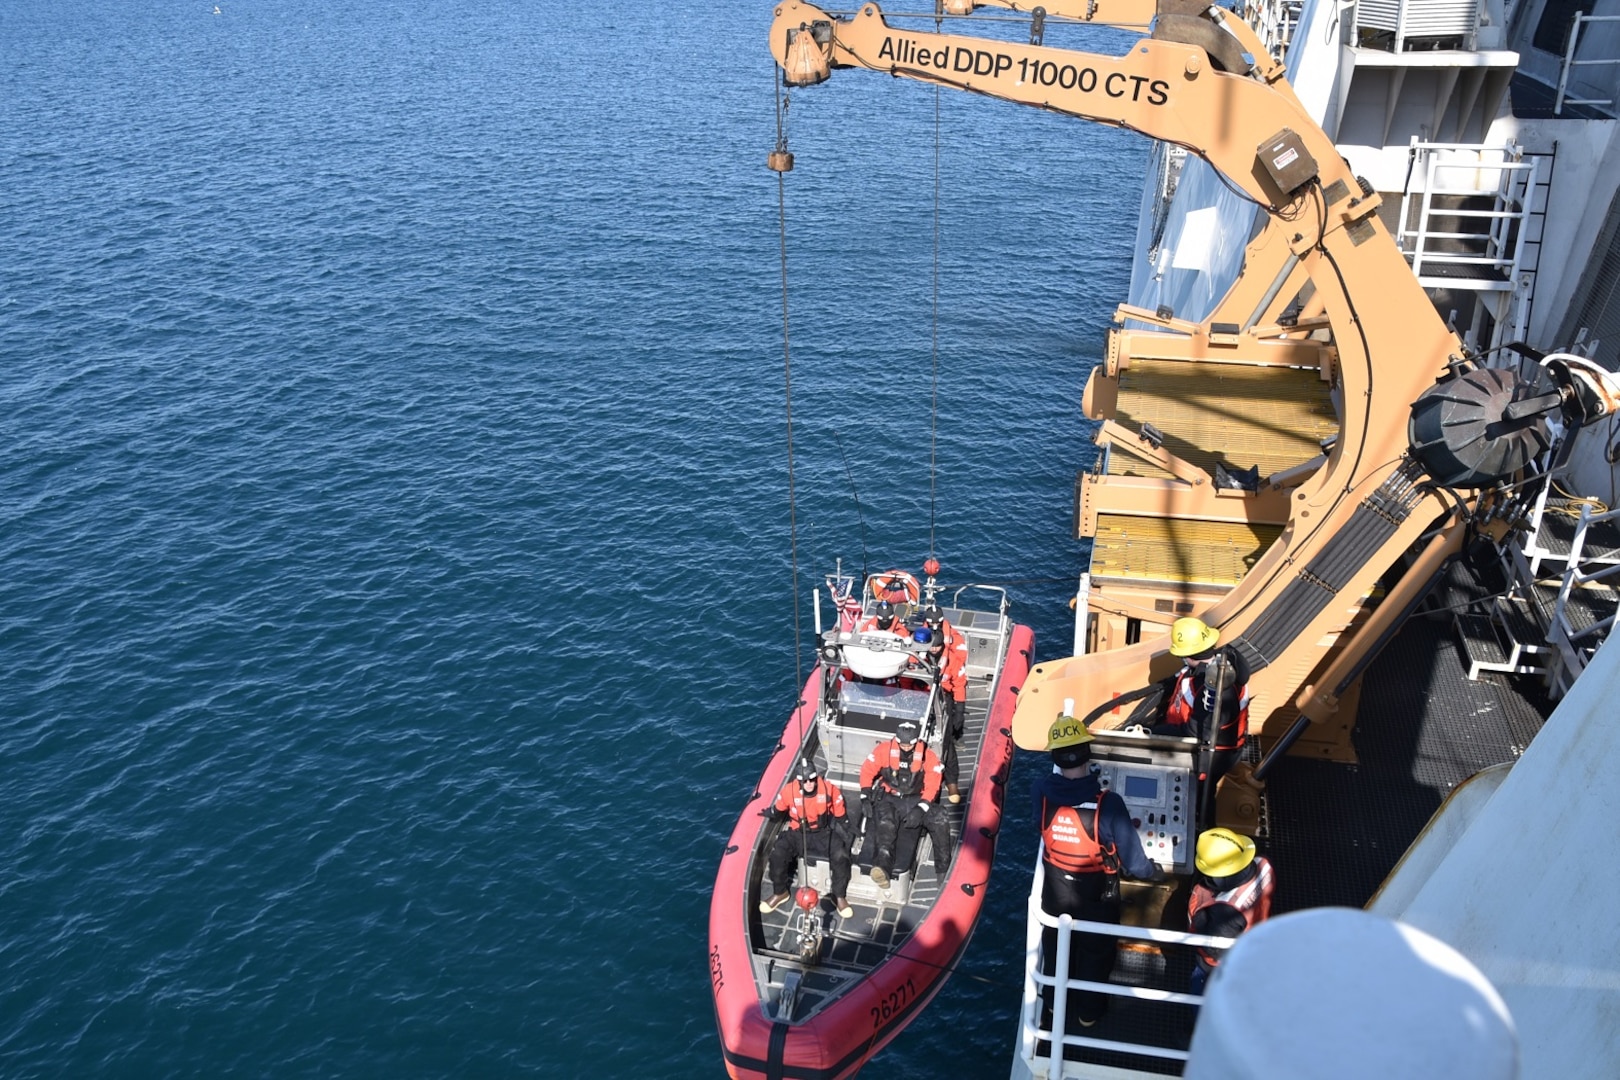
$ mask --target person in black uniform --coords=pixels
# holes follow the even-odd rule
[[[1078,920],[1118,924],[1120,915],[1117,883],[1119,873],[1139,880],[1160,880],[1158,869],[1145,852],[1124,800],[1113,791],[1104,792],[1090,765],[1092,735],[1078,719],[1064,715],[1049,730],[1048,748],[1055,770],[1036,779],[1032,792],[1035,816],[1041,828],[1043,843],[1043,909],[1050,915],[1067,914]],[[1074,935],[1070,945],[1068,978],[1106,983],[1112,973],[1117,947],[1116,937],[1086,933]],[[1108,1009],[1109,995],[1098,992],[1068,991],[1067,1025],[1093,1026]],[[1055,968],[1057,930],[1043,930],[1042,972],[1051,975]],[[1043,1026],[1050,1026],[1051,998],[1047,996]]]

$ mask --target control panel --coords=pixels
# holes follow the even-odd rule
[[[1193,855],[1189,839],[1194,814],[1193,789],[1190,769],[1183,766],[1094,759],[1092,766],[1103,789],[1113,791],[1124,799],[1147,855],[1164,870],[1180,873],[1189,872]]]

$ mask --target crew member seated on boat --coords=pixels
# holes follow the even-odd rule
[[[1257,855],[1253,839],[1225,828],[1213,828],[1202,833],[1197,840],[1195,864],[1198,875],[1189,898],[1188,921],[1191,933],[1221,937],[1236,937],[1269,917],[1274,887],[1274,874],[1269,860]],[[1201,994],[1224,949],[1195,947],[1196,964],[1189,981],[1190,993]]]
[[[807,758],[800,761],[793,780],[784,786],[769,814],[772,821],[786,821],[786,826],[779,831],[767,857],[767,868],[772,894],[758,905],[761,914],[773,912],[786,901],[800,856],[827,859],[831,869],[831,900],[839,915],[847,919],[855,914],[845,899],[851,875],[850,829],[844,799],[838,787],[824,778],[811,760]]]
[[[1120,916],[1119,875],[1142,880],[1159,880],[1162,876],[1145,852],[1124,800],[1116,792],[1104,791],[1090,767],[1092,734],[1077,718],[1064,715],[1049,730],[1048,747],[1055,770],[1038,778],[1033,787],[1033,807],[1043,840],[1043,909],[1050,915],[1067,914],[1078,920],[1118,924]],[[1117,948],[1116,937],[1077,932],[1070,944],[1068,978],[1106,983],[1113,970]],[[1093,1026],[1109,1008],[1109,995],[1098,992],[1069,990],[1067,1025]],[[1053,975],[1058,942],[1056,928],[1044,928],[1041,971]],[[1043,1027],[1051,1027],[1051,991],[1045,994]]]
[[[904,624],[899,618],[894,604],[885,599],[878,602],[872,615],[859,622],[856,629],[859,634],[875,630],[903,635],[906,633]]]
[[[1219,631],[1194,617],[1177,619],[1171,629],[1171,653],[1183,659],[1183,667],[1175,674],[1166,703],[1164,721],[1152,728],[1155,734],[1204,739],[1218,698],[1208,676],[1222,663],[1227,666],[1222,678],[1223,689],[1219,696],[1219,723],[1214,735],[1214,751],[1209,781],[1216,784],[1242,756],[1247,737],[1249,702],[1249,669],[1241,654],[1231,647],[1218,647]]]
[[[944,878],[952,856],[949,826],[936,803],[942,780],[943,764],[931,748],[920,739],[920,727],[915,721],[903,720],[897,726],[895,738],[877,745],[863,764],[859,779],[861,794],[875,849],[870,877],[880,888],[887,887],[894,871],[896,845],[901,829],[926,830],[933,843],[935,871]]]

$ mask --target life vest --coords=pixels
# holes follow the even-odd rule
[[[892,633],[909,640],[911,636],[903,621],[897,613],[893,618],[889,627],[885,628],[880,626],[876,615],[868,616],[857,624],[855,632],[863,634],[869,632]]]
[[[1103,795],[1099,792],[1095,803],[1085,803],[1078,807],[1063,805],[1048,814],[1048,805],[1043,795],[1042,804],[1043,827],[1042,832],[1046,861],[1068,873],[1086,873],[1109,872],[1104,860],[1105,850],[1099,841],[1100,809]],[[1086,830],[1080,810],[1092,809],[1090,830]],[[1117,851],[1111,843],[1105,853],[1111,857]]]
[[[1233,908],[1244,918],[1244,932],[1268,918],[1274,889],[1274,876],[1269,861],[1257,855],[1253,864],[1257,873],[1243,882],[1223,891],[1215,891],[1201,881],[1195,883],[1188,902],[1188,922],[1189,928],[1199,911],[1219,904]],[[1195,950],[1211,966],[1217,965],[1220,951],[1200,947]]]
[[[832,817],[845,817],[845,805],[840,789],[823,779],[817,782],[815,793],[806,798],[801,785],[795,779],[778,796],[776,808],[789,814],[788,828],[798,830],[802,821],[806,829],[813,832],[830,824]]]
[[[886,790],[905,797],[928,796],[924,794],[930,786],[926,783],[931,768],[937,774],[942,773],[942,765],[936,760],[930,767],[928,746],[920,739],[913,747],[909,755],[904,754],[897,741],[891,739],[884,747],[876,748],[868,759],[868,767],[863,769],[862,784],[866,785],[868,779],[880,782]],[[937,793],[937,778],[932,790]]]
[[[1197,670],[1186,665],[1177,673],[1166,709],[1166,724],[1188,728],[1193,735],[1192,722],[1197,706]],[[1250,699],[1249,689],[1246,683],[1239,691],[1239,705],[1235,716],[1223,716],[1220,728],[1216,734],[1215,751],[1239,749],[1246,743]]]
[[[951,693],[956,701],[966,701],[968,647],[966,642],[949,622],[941,619],[941,629],[945,644],[945,648],[940,660],[942,671],[942,686]]]

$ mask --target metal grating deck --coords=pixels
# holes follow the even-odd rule
[[[1273,860],[1278,876],[1274,913],[1325,905],[1364,906],[1450,791],[1483,768],[1518,758],[1554,707],[1535,677],[1488,674],[1476,683],[1466,680],[1466,663],[1445,619],[1420,617],[1410,620],[1365,675],[1354,737],[1360,762],[1353,766],[1293,757],[1278,766],[1268,785],[1266,827],[1258,841],[1262,852]]]
[[[1091,573],[1097,580],[1110,578],[1234,587],[1282,532],[1280,526],[1145,517],[1130,515],[1099,514],[1091,560]]]
[[[1466,664],[1451,632],[1449,611],[1410,619],[1364,676],[1355,739],[1360,763],[1347,765],[1294,756],[1277,766],[1268,783],[1257,838],[1259,850],[1273,862],[1277,878],[1273,915],[1322,905],[1364,907],[1452,789],[1483,768],[1519,757],[1554,707],[1535,678],[1490,673],[1476,683],[1466,679]],[[1110,1012],[1085,1036],[1187,1048],[1197,1013],[1191,1008],[1116,999]],[[1192,961],[1183,948],[1151,956],[1123,948],[1111,982],[1184,990]],[[1068,1048],[1067,1059],[1179,1076],[1179,1064],[1138,1056]],[[1166,909],[1184,911],[1188,884],[1184,882]],[[1251,741],[1247,759],[1258,762],[1261,750]]]
[[[1133,359],[1130,367],[1120,373],[1116,419],[1132,429],[1147,421],[1164,432],[1166,450],[1213,473],[1216,461],[1243,469],[1258,465],[1262,477],[1304,462],[1319,454],[1321,440],[1338,433],[1339,425],[1328,386],[1314,369],[1305,369]],[[1110,474],[1165,477],[1169,474],[1128,454],[1110,454]]]

